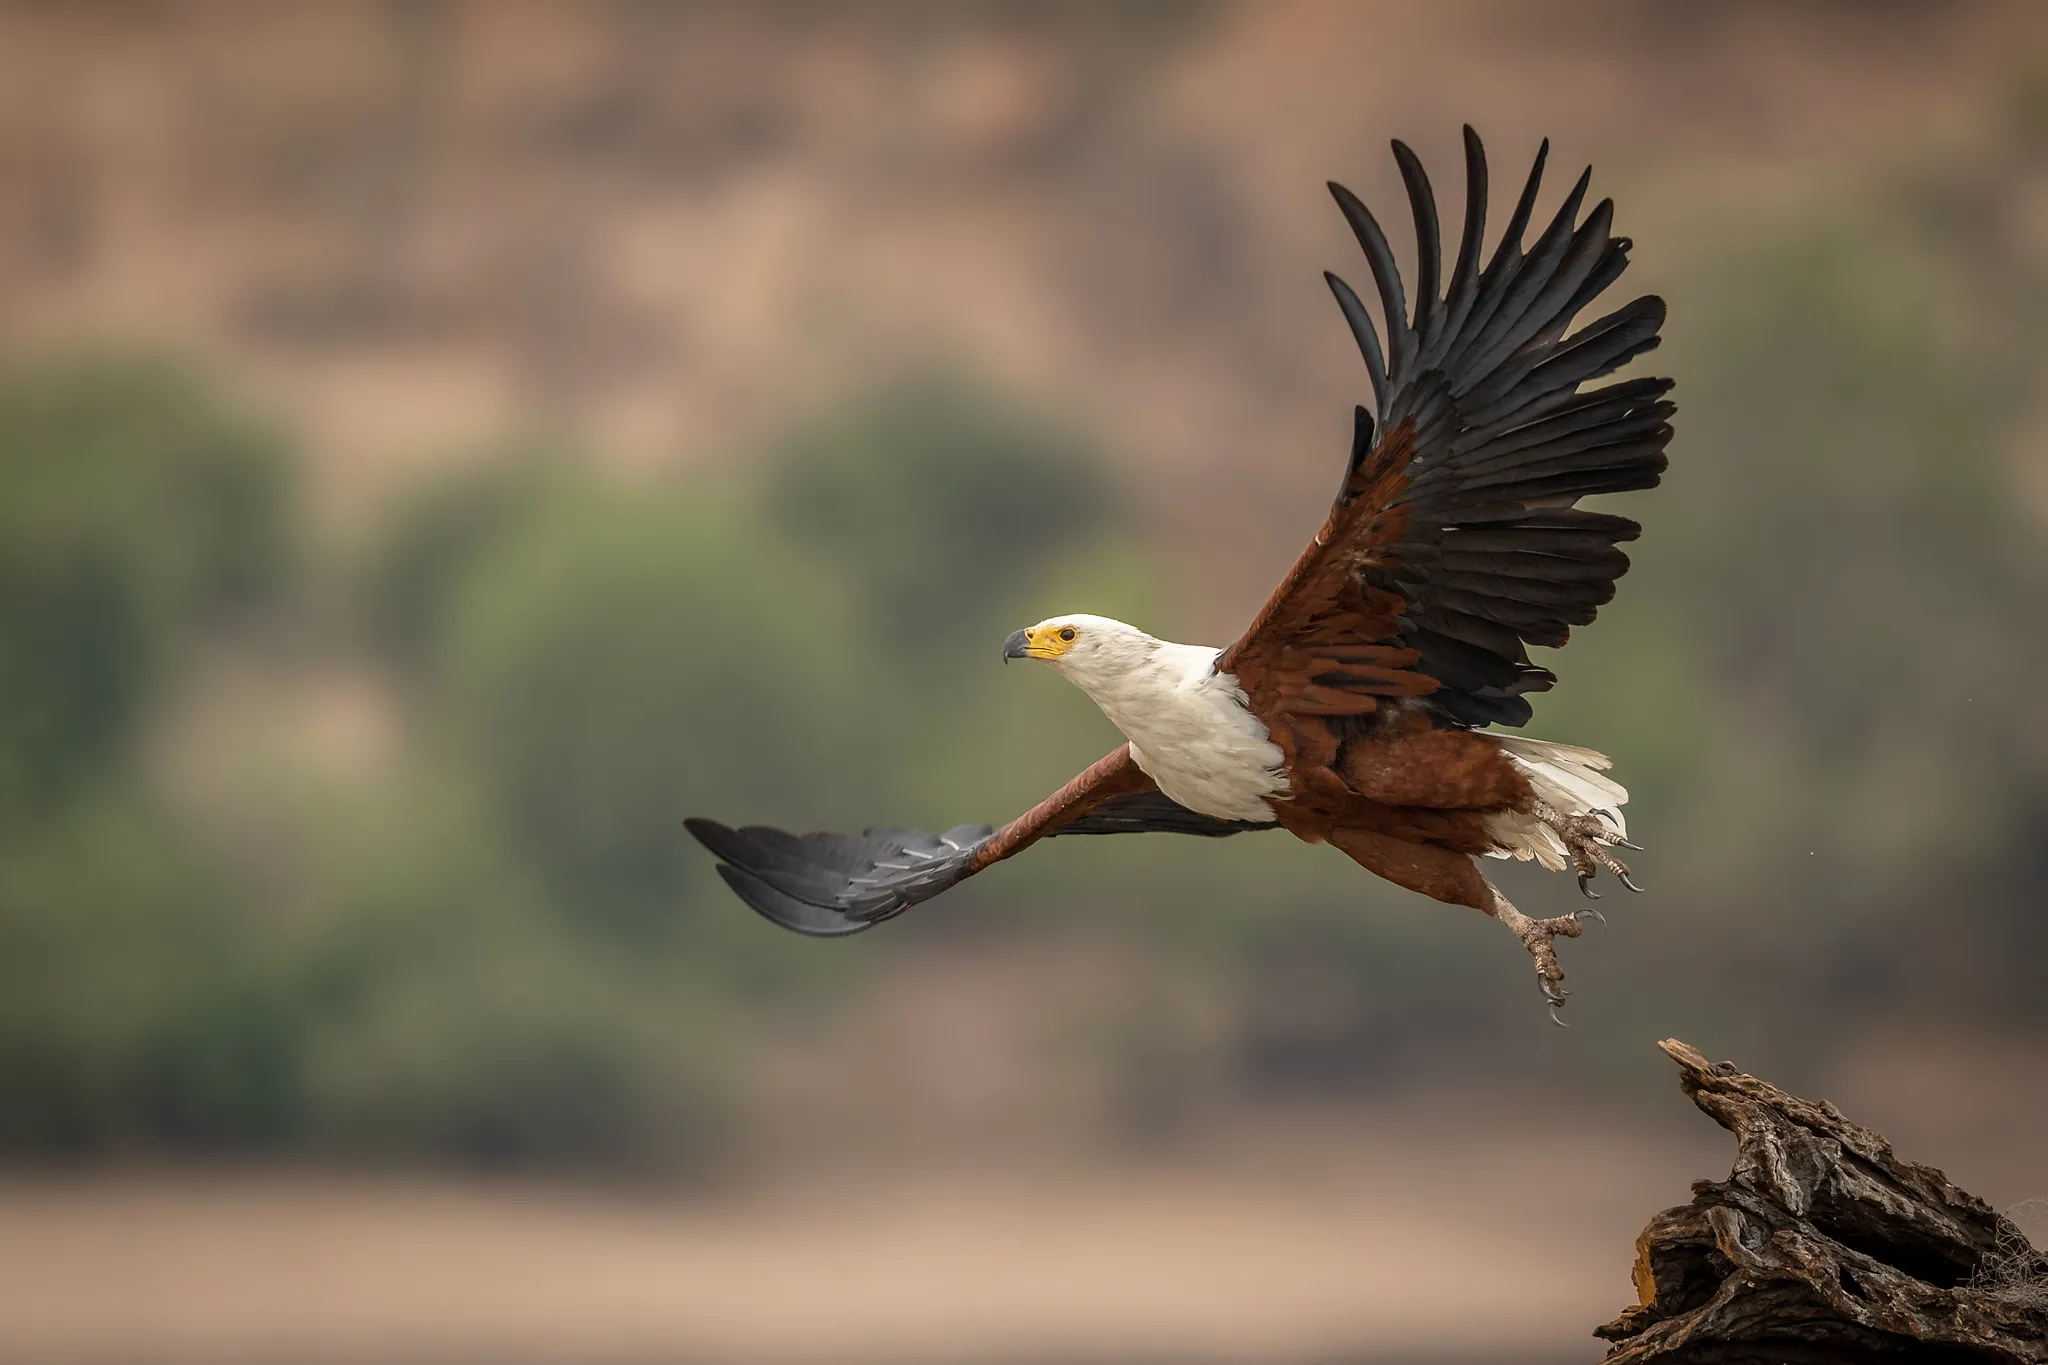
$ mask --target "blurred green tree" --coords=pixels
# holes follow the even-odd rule
[[[668,931],[701,868],[679,828],[680,819],[707,803],[816,811],[815,789],[842,776],[838,717],[858,712],[858,643],[837,581],[801,548],[780,545],[745,500],[712,489],[631,491],[594,484],[562,466],[538,464],[435,495],[389,545],[374,582],[376,631],[409,676],[427,746],[475,784],[507,842],[572,919],[635,935]]]
[[[174,370],[141,359],[69,360],[0,374],[0,821],[13,825],[62,806],[81,783],[123,763],[148,707],[203,632],[276,597],[288,559],[286,464],[275,435],[224,407]]]
[[[850,587],[865,628],[886,639],[893,650],[913,649],[928,656],[981,644],[1001,609],[1014,603],[1019,579],[1037,575],[1125,520],[1124,499],[1106,475],[1100,454],[1078,435],[982,392],[958,377],[921,377],[804,429],[783,444],[766,471],[768,510],[780,532],[808,546]]]

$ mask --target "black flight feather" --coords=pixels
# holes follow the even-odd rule
[[[1488,197],[1487,170],[1484,149],[1474,129],[1468,124],[1463,129],[1467,171],[1466,208],[1458,258],[1454,267],[1445,308],[1438,316],[1443,322],[1436,335],[1424,338],[1419,364],[1425,368],[1436,365],[1442,358],[1445,341],[1460,330],[1478,289],[1479,256],[1483,248],[1484,221]]]
[[[1528,645],[1559,646],[1607,602],[1629,561],[1614,545],[1639,533],[1635,522],[1573,508],[1577,498],[1650,487],[1660,480],[1671,435],[1668,379],[1634,379],[1580,391],[1656,346],[1664,315],[1663,301],[1646,295],[1572,332],[1575,317],[1626,270],[1629,241],[1612,235],[1613,205],[1604,199],[1583,213],[1591,172],[1581,174],[1533,242],[1524,248],[1549,151],[1541,145],[1504,229],[1484,267],[1487,172],[1483,143],[1466,129],[1467,197],[1459,252],[1443,294],[1439,214],[1428,176],[1410,148],[1394,145],[1418,237],[1413,324],[1405,315],[1405,288],[1374,214],[1340,186],[1331,189],[1372,270],[1388,335],[1384,359],[1364,304],[1332,275],[1332,288],[1368,362],[1377,430],[1355,421],[1344,499],[1364,458],[1359,441],[1403,429],[1411,442],[1399,501],[1409,508],[1395,544],[1380,546],[1354,570],[1365,586],[1397,593],[1403,601],[1395,638],[1421,655],[1415,667],[1440,683],[1423,702],[1451,724],[1524,723],[1531,712],[1522,695],[1552,686],[1554,675],[1530,662]]]
[[[1325,271],[1324,278],[1337,300],[1366,365],[1376,408],[1382,414],[1386,413],[1388,398],[1388,381],[1386,364],[1374,325],[1362,302],[1349,284],[1331,272]]]
[[[1367,208],[1351,191],[1333,181],[1328,186],[1364,252],[1381,300],[1383,320],[1388,332],[1388,375],[1390,383],[1397,384],[1411,377],[1415,340],[1408,327],[1404,289],[1391,248],[1382,230]],[[1382,411],[1383,423],[1388,415]]]
[[[1439,304],[1441,257],[1440,227],[1433,192],[1424,168],[1412,150],[1403,142],[1394,139],[1391,146],[1410,198],[1417,240],[1417,283],[1412,328],[1420,346],[1421,340],[1428,332]]]

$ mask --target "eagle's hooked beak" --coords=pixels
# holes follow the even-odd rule
[[[1008,636],[1004,644],[1004,659],[1005,663],[1013,659],[1031,657],[1029,651],[1029,636],[1027,631],[1020,629]]]

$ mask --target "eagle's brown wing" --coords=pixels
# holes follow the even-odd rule
[[[1271,826],[1255,822],[1222,820],[1192,812],[1161,793],[1122,745],[1084,770],[1055,793],[999,830],[986,825],[961,826],[937,836],[901,829],[870,829],[857,836],[817,833],[797,835],[762,825],[733,829],[700,817],[684,821],[687,829],[720,859],[720,876],[748,905],[778,925],[810,936],[831,937],[855,933],[929,899],[988,866],[1019,853],[1042,838],[1060,835],[1159,832],[1220,836]]]
[[[1522,725],[1532,712],[1523,694],[1550,688],[1556,676],[1529,661],[1526,645],[1560,646],[1609,599],[1629,560],[1615,545],[1640,533],[1635,521],[1573,507],[1581,496],[1653,487],[1666,465],[1670,380],[1644,377],[1581,392],[1580,387],[1657,345],[1663,300],[1644,296],[1568,334],[1573,318],[1624,271],[1630,241],[1609,235],[1612,201],[1602,201],[1579,223],[1589,171],[1526,253],[1522,245],[1549,145],[1539,153],[1501,242],[1481,270],[1487,179],[1483,147],[1466,127],[1467,199],[1462,241],[1447,290],[1439,296],[1440,242],[1433,192],[1416,156],[1399,141],[1392,146],[1412,202],[1418,240],[1418,298],[1411,320],[1387,238],[1364,205],[1339,185],[1330,187],[1367,256],[1389,331],[1385,352],[1358,295],[1333,274],[1327,277],[1368,365],[1378,419],[1358,407],[1353,450],[1340,492],[1323,527],[1240,640],[1219,659],[1270,728],[1344,732],[1391,698],[1415,697],[1441,726]]]

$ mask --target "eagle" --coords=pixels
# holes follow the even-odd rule
[[[885,827],[850,836],[686,820],[733,892],[768,920],[802,934],[829,938],[864,931],[1053,836],[1160,832],[1216,837],[1276,828],[1337,849],[1396,886],[1497,919],[1529,952],[1554,1022],[1568,995],[1553,939],[1578,937],[1593,908],[1541,919],[1522,913],[1484,876],[1476,858],[1515,858],[1574,873],[1585,896],[1601,869],[1640,891],[1613,849],[1631,848],[1621,808],[1628,797],[1601,752],[1504,732],[1531,720],[1530,694],[1552,688],[1556,674],[1530,660],[1528,645],[1559,648],[1613,596],[1639,523],[1576,505],[1585,497],[1655,487],[1666,467],[1673,412],[1669,378],[1638,377],[1587,387],[1658,345],[1666,304],[1647,294],[1573,329],[1575,319],[1625,271],[1632,241],[1612,234],[1611,199],[1583,213],[1590,167],[1532,243],[1524,246],[1550,145],[1544,141],[1496,246],[1485,252],[1488,176],[1483,143],[1464,128],[1466,188],[1461,242],[1446,284],[1435,195],[1419,158],[1399,140],[1391,146],[1410,201],[1417,244],[1413,310],[1383,228],[1354,193],[1328,185],[1373,274],[1385,336],[1346,281],[1324,275],[1364,359],[1373,405],[1358,405],[1340,487],[1322,526],[1240,638],[1225,649],[1169,642],[1102,615],[1058,614],[1007,637],[1002,657],[1041,661],[1084,691],[1127,740],[1004,827],[964,825],[938,835]]]

